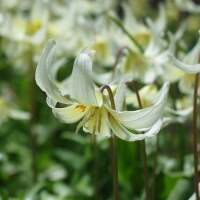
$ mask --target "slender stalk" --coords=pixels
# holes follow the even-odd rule
[[[113,65],[113,69],[112,67],[113,73],[115,71],[116,67],[119,62],[119,60],[121,56],[123,53],[124,49],[126,49],[126,47],[121,47],[118,51],[116,57],[115,56],[115,61]]]
[[[198,183],[199,179],[198,168],[198,158],[197,141],[197,102],[198,86],[199,78],[199,74],[198,72],[195,76],[194,92],[193,101],[193,114],[192,131],[193,145],[193,149],[194,167],[194,181],[196,197],[196,200],[200,200],[199,194]]]
[[[113,135],[113,175],[114,191],[114,195],[115,195],[114,199],[117,200],[119,199],[118,184],[118,139],[116,135]]]
[[[120,58],[123,54],[125,49],[126,49],[130,52],[132,52],[130,48],[125,46],[120,48],[119,48],[117,53],[115,57],[115,61],[112,67],[112,78],[114,81],[115,77],[115,72],[118,62],[119,64]]]
[[[98,145],[96,140],[96,136],[95,133],[93,138],[94,152],[94,172],[95,188],[95,199],[98,200],[99,198],[99,156]]]
[[[123,54],[125,49],[126,50],[129,50],[127,51],[132,52],[130,48],[126,46],[120,48],[119,49],[116,55],[114,65],[113,63],[112,71],[114,72],[118,63],[119,63],[120,58]]]
[[[113,161],[112,165],[113,169],[113,179],[114,195],[114,199],[117,200],[119,199],[118,181],[118,139],[115,135],[114,133],[112,138],[113,154],[113,158],[112,163]],[[110,103],[111,103],[111,107],[114,111],[115,109],[115,104],[113,95],[112,91],[108,85],[103,85],[100,89],[100,90],[103,94],[104,89],[106,89],[109,95]]]
[[[115,104],[113,94],[111,88],[107,85],[103,85],[100,89],[101,92],[104,93],[102,92],[106,89],[109,95],[109,99],[111,104],[111,107],[114,111],[116,109],[115,106]]]
[[[145,188],[146,200],[150,200],[150,196],[148,180],[148,172],[147,161],[146,144],[145,140],[142,140],[141,142],[140,140],[142,152],[143,161],[144,175],[144,182]],[[133,88],[135,92],[137,99],[140,110],[141,109],[143,108],[141,99],[139,93],[137,85],[135,82],[127,82],[127,84],[131,85]]]
[[[180,151],[179,158],[179,169],[182,170],[184,169],[184,165],[185,151],[185,144],[186,140],[185,138],[185,134],[183,134],[184,130],[183,131],[184,127],[179,125],[178,128],[179,126],[179,147]]]
[[[36,121],[36,108],[35,89],[35,81],[34,77],[35,73],[35,68],[33,60],[33,51],[32,53],[31,48],[30,46],[29,56],[28,54],[29,64],[28,76],[29,94],[29,109],[31,117],[30,119],[29,130],[29,137],[31,156],[31,166],[33,179],[33,183],[36,183],[37,181],[38,174],[37,170],[36,161],[37,148],[37,144],[36,140],[37,140],[36,136],[34,133],[34,128]]]
[[[156,147],[154,157],[153,171],[152,178],[152,200],[153,200],[157,199],[155,198],[156,184],[156,177],[157,165],[158,157],[159,143],[159,135],[157,135],[156,138]]]

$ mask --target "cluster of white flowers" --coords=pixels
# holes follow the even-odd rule
[[[5,52],[8,57],[11,55],[10,62],[14,62],[18,71],[23,70],[27,70],[27,58],[36,64],[41,50],[46,42],[51,38],[55,39],[59,46],[53,63],[50,62],[55,44],[54,40],[49,41],[40,59],[36,73],[36,82],[44,92],[45,91],[48,97],[48,104],[53,110],[55,116],[67,123],[75,122],[82,119],[78,127],[83,127],[85,131],[110,135],[110,129],[114,129],[112,125],[114,121],[118,123],[120,128],[139,130],[151,130],[154,124],[158,122],[162,119],[166,102],[169,84],[164,82],[178,83],[180,91],[188,94],[189,100],[193,83],[194,75],[190,75],[199,72],[198,56],[200,41],[186,57],[182,51],[178,51],[178,57],[183,58],[183,64],[173,56],[177,51],[177,45],[184,49],[185,44],[181,39],[184,33],[185,25],[183,24],[175,34],[169,32],[165,35],[167,28],[167,12],[166,5],[159,5],[159,11],[157,19],[145,18],[144,22],[138,21],[136,16],[134,15],[131,3],[122,3],[123,15],[122,19],[119,18],[115,11],[117,3],[113,1],[71,1],[61,2],[44,0],[42,1],[37,0],[32,3],[31,1],[14,1],[3,1],[2,7],[0,11],[0,34],[3,39],[2,47],[6,46]],[[125,105],[131,105],[136,107],[137,102],[135,94],[129,88],[125,87],[125,81],[135,81],[140,83],[145,86],[138,92],[141,93],[143,106],[148,107],[144,109],[135,111],[125,111]],[[61,83],[56,79],[57,71],[66,63],[68,59],[76,57],[83,48],[88,42],[92,43],[76,58],[71,77],[67,77]],[[170,102],[168,104],[166,121],[176,121],[181,118],[174,119],[173,114],[184,117],[188,115],[191,111],[190,101],[185,107],[183,101],[179,99],[175,103],[176,107],[181,110],[176,111],[171,109]],[[115,98],[117,109],[114,111],[99,91],[97,85],[102,85],[107,83],[113,90]],[[132,118],[128,113],[133,115],[137,114],[138,119],[133,117],[134,121],[140,120],[143,125],[139,126],[127,126],[127,123],[132,123]],[[194,2],[186,1],[190,8],[189,12],[198,13],[199,8],[194,6]],[[176,6],[180,9],[185,11],[188,6],[181,5],[180,1],[176,1]],[[154,109],[159,109],[155,111],[158,117],[151,118],[151,113],[154,113]],[[67,107],[59,108],[58,103],[67,104]],[[164,85],[158,95],[157,86]],[[17,8],[17,15],[11,11]],[[100,127],[104,127],[105,131],[100,131]],[[126,119],[125,113],[131,119]],[[152,135],[159,131],[155,130]],[[143,113],[141,119],[140,112]],[[94,51],[97,52],[93,57]],[[186,65],[191,63],[193,66]],[[95,64],[92,68],[92,62]],[[145,134],[142,134],[142,140]],[[73,115],[74,119],[70,119]],[[176,65],[179,69],[175,68]]]
[[[190,25],[177,20],[177,27],[175,32],[169,31],[168,24],[171,14],[172,2],[168,1],[164,4],[159,5],[157,18],[145,17],[139,21],[133,9],[138,4],[130,1],[124,1],[119,5],[118,1],[108,0],[91,1],[87,0],[66,1],[44,0],[27,1],[23,0],[2,0],[0,10],[0,49],[5,55],[17,73],[31,73],[35,74],[36,83],[47,96],[47,104],[52,110],[56,118],[65,123],[73,123],[78,122],[76,133],[81,129],[86,132],[98,136],[109,137],[113,134],[122,139],[128,141],[142,140],[155,135],[169,123],[185,122],[192,111],[191,96],[193,92],[195,74],[200,73],[200,37],[198,33],[198,26],[196,32],[197,37],[193,41],[192,45],[187,45],[187,41],[183,41],[184,35]],[[4,113],[0,118],[0,125],[8,118],[27,119],[31,118],[28,113],[15,110],[12,105],[7,102],[5,97],[0,97],[0,109]],[[178,11],[192,13],[196,15],[200,13],[200,6],[189,0],[175,0],[173,6],[177,15]],[[138,90],[144,108],[138,108],[137,92],[130,88],[128,83],[136,82],[142,87]],[[72,71],[71,75],[66,77],[61,82],[58,78],[58,71],[65,66],[69,66]],[[102,93],[101,89],[102,85],[107,85],[112,91],[115,109],[112,105],[109,92]],[[121,13],[115,12],[120,5]],[[175,90],[169,90],[171,84]],[[40,55],[46,43],[46,46],[41,56]],[[70,60],[75,60],[73,66]],[[176,92],[181,95],[175,97]],[[196,24],[190,30],[194,30]],[[54,51],[57,43],[57,50]],[[32,65],[33,70],[29,71]]]
[[[101,93],[99,89],[94,83],[92,77],[92,61],[91,57],[94,52],[89,49],[88,48],[77,57],[74,63],[73,70],[69,82],[67,90],[68,92],[63,95],[61,89],[54,84],[55,80],[52,79],[50,71],[51,71],[51,60],[55,44],[55,41],[49,41],[39,61],[36,71],[36,81],[39,86],[47,95],[47,103],[52,109],[55,116],[65,123],[73,123],[82,119],[78,126],[78,129],[83,126],[85,131],[93,134],[109,136],[111,135],[110,128],[119,137],[125,140],[132,141],[144,139],[146,137],[150,137],[156,134],[161,129],[164,108],[166,104],[168,91],[169,87],[169,83],[165,83],[162,88],[155,104],[148,108],[135,111],[122,111],[123,104],[125,99],[125,80],[123,76],[121,78],[121,82],[116,85],[117,89],[114,96],[116,111],[111,107],[108,100],[108,96]],[[137,131],[146,131],[145,133],[137,134],[133,134],[130,129]],[[58,103],[62,104],[64,107],[57,107]]]

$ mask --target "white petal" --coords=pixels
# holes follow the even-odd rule
[[[133,141],[142,140],[146,138],[147,137],[151,137],[158,133],[160,130],[162,126],[162,120],[160,119],[146,132],[145,133],[135,134],[129,131],[124,127],[117,122],[116,120],[111,117],[110,118],[110,124],[111,128],[113,131],[115,135],[116,135],[123,140],[129,141]]]
[[[72,73],[71,78],[71,86],[70,91],[71,97],[75,99],[79,102],[84,104],[89,105],[97,106],[97,101],[95,95],[94,84],[92,78],[92,61],[89,55],[85,53],[81,53],[76,59],[74,64]]]
[[[44,40],[47,32],[47,28],[45,24],[44,26],[37,31],[33,36],[29,38],[32,43],[36,45],[40,45]]]
[[[172,55],[169,55],[170,62],[176,66],[178,68],[186,72],[191,74],[195,74],[200,72],[200,64],[186,64],[182,62],[177,59]]]
[[[93,72],[93,77],[96,82],[102,84],[107,84],[111,82],[109,81],[111,81],[113,76],[113,72],[111,71],[112,72],[98,73],[94,71]]]
[[[182,78],[184,75],[186,73],[181,70],[177,68],[173,67],[173,65],[172,64],[168,62],[169,63],[165,63],[163,66],[163,70],[164,68],[165,74],[167,76],[163,76],[163,79],[170,82],[171,83],[175,82]]]
[[[199,60],[200,52],[200,37],[198,41],[196,44],[190,52],[184,57],[182,62],[185,63],[193,65],[193,64],[197,64]]]
[[[193,107],[190,107],[185,109],[179,110],[175,110],[171,108],[170,109],[168,106],[167,111],[171,114],[182,116],[186,116],[192,113],[193,109]]]
[[[122,109],[123,104],[125,99],[125,90],[126,88],[125,81],[122,81],[119,85],[116,92],[114,97],[115,105],[117,111],[121,111]]]
[[[160,93],[160,95],[156,103],[152,106],[148,108],[143,109],[134,111],[125,111],[121,112],[113,110],[110,108],[106,106],[107,109],[114,118],[118,121],[124,126],[131,129],[140,129],[149,128],[163,115],[163,111],[166,104],[169,87],[169,83],[165,83]]]
[[[14,109],[10,110],[10,116],[12,119],[21,120],[29,120],[30,118],[30,113],[28,112],[17,110]]]
[[[101,111],[100,118],[99,118],[97,130],[100,135],[109,137],[111,136],[110,129],[108,122],[108,117],[107,113],[108,114],[106,109],[104,108],[102,108]]]
[[[150,57],[152,58],[159,54],[164,47],[165,45],[161,37],[161,33],[157,30],[157,28],[150,18],[146,18],[148,19],[146,21],[150,29],[152,34],[152,38],[149,44],[146,49],[144,54],[146,57]]]
[[[67,107],[61,108],[57,108],[52,105],[54,104],[49,105],[52,109],[53,113],[57,119],[58,118],[61,121],[65,123],[74,123],[78,121],[87,113],[90,108],[90,106],[86,106],[82,104],[79,104],[75,103]]]
[[[166,26],[166,12],[163,4],[160,4],[159,7],[159,14],[158,18],[155,23],[155,25],[157,29],[159,32],[163,32]]]
[[[65,100],[65,99],[61,94],[57,87],[54,84],[49,78],[47,69],[49,69],[50,68],[51,60],[54,50],[55,42],[56,41],[50,40],[47,44],[40,58],[37,66],[36,71],[35,77],[37,85],[45,92],[46,92],[47,96],[51,97],[52,98],[58,102],[64,103],[68,103]]]

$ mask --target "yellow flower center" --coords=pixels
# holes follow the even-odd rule
[[[85,112],[86,106],[81,104],[78,105],[74,108],[80,109],[82,111],[80,112]]]
[[[111,53],[110,52],[108,42],[109,41],[105,40],[107,39],[101,36],[97,36],[96,39],[97,41],[93,44],[91,48],[97,52],[96,56],[95,54],[95,59],[97,59],[97,61],[102,61],[100,60],[104,59],[108,58]]]
[[[27,28],[26,33],[29,35],[34,35],[42,26],[42,22],[38,20],[34,20],[36,21],[29,21],[27,25]]]
[[[136,52],[132,52],[128,54],[125,60],[123,67],[123,71],[125,74],[128,73],[139,73],[143,74],[146,70],[148,62],[149,61],[148,58],[147,58],[140,54]]]

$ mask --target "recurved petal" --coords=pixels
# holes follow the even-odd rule
[[[172,55],[169,55],[169,60],[173,65],[174,63],[174,66],[186,72],[191,74],[195,74],[200,72],[200,64],[187,64],[182,62],[177,59]]]
[[[65,123],[74,123],[78,121],[82,118],[83,118],[85,114],[89,111],[90,107],[91,106],[86,106],[82,104],[80,104],[75,103],[67,107],[61,108],[52,107],[53,114],[54,114],[56,118],[57,118],[61,121]]]
[[[133,141],[142,140],[146,138],[147,137],[151,137],[158,133],[160,130],[162,126],[162,120],[160,119],[154,124],[153,125],[147,132],[143,133],[135,134],[126,129],[125,127],[118,123],[115,119],[111,117],[110,120],[110,126],[113,131],[115,135],[123,140],[128,141]]]
[[[95,95],[94,84],[92,78],[92,61],[90,57],[87,53],[81,53],[76,59],[74,63],[73,69],[71,77],[70,93],[72,98],[76,99],[79,102],[88,105],[98,106],[97,101]]]
[[[193,64],[197,64],[199,60],[200,52],[200,36],[196,44],[190,52],[184,57],[182,62],[185,63],[193,65]]]
[[[131,129],[143,129],[152,127],[155,122],[163,115],[163,113],[167,100],[168,92],[169,88],[169,84],[167,81],[163,86],[160,92],[159,98],[158,98],[156,103],[152,106],[148,108],[143,109],[134,111],[119,111],[113,110],[110,108],[106,106],[107,109],[110,114],[125,127]]]
[[[161,32],[162,30],[163,32],[166,26],[166,21],[167,23],[166,18],[166,13],[165,8],[161,3],[159,6],[159,14],[158,18],[155,23],[155,25],[159,32],[160,31]]]
[[[98,119],[98,123],[97,130],[98,134],[100,134],[100,135],[109,137],[111,136],[110,129],[108,122],[108,118],[107,111],[104,107],[101,109],[101,111],[100,115]]]
[[[61,94],[57,87],[54,84],[49,78],[47,68],[48,70],[51,63],[51,59],[54,51],[55,44],[56,44],[54,40],[50,40],[47,44],[39,60],[36,70],[35,77],[37,85],[50,97],[57,101],[57,102],[66,103],[65,99]]]
[[[146,21],[150,29],[152,34],[152,38],[150,42],[145,51],[144,55],[147,57],[153,58],[154,57],[158,55],[164,47],[165,45],[165,44],[162,39],[161,36],[161,31],[158,30],[158,26],[157,28],[156,26],[150,18],[146,18],[148,19]]]
[[[193,109],[192,105],[191,107],[184,109],[179,110],[175,110],[171,108],[168,107],[167,110],[170,114],[181,116],[187,116],[191,114],[193,110]]]
[[[122,81],[119,85],[117,89],[116,93],[114,97],[115,105],[117,111],[121,111],[122,109],[123,104],[125,99],[125,90],[126,88],[125,81]]]

